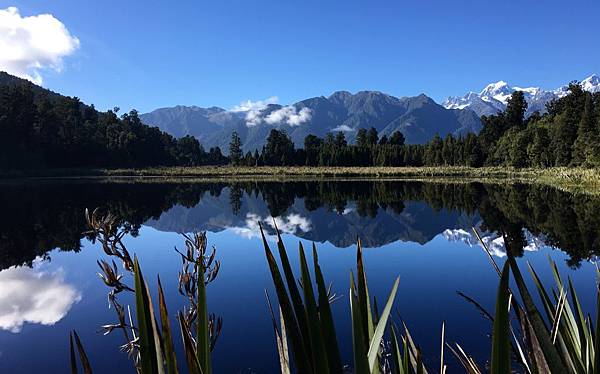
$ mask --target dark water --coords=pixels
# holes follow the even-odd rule
[[[550,188],[524,185],[499,185],[358,180],[321,182],[167,183],[103,183],[91,182],[13,183],[0,185],[0,373],[68,372],[68,331],[76,328],[97,372],[123,372],[131,365],[125,354],[118,351],[122,336],[116,332],[104,337],[99,331],[102,324],[115,322],[114,310],[108,310],[107,289],[98,277],[96,260],[106,257],[97,244],[92,244],[85,235],[84,209],[97,207],[120,216],[121,225],[131,233],[124,242],[139,256],[147,278],[152,281],[160,273],[172,317],[186,302],[177,292],[177,275],[181,262],[173,247],[183,245],[182,232],[207,231],[209,244],[215,246],[222,265],[218,278],[209,286],[209,309],[224,319],[223,331],[212,357],[216,373],[277,373],[277,355],[264,293],[265,288],[274,296],[257,225],[261,222],[273,239],[273,216],[287,244],[294,269],[298,269],[296,250],[299,240],[306,245],[316,242],[323,271],[337,293],[343,295],[333,306],[344,362],[351,364],[351,335],[347,294],[349,271],[355,267],[355,238],[360,237],[366,248],[364,254],[371,292],[379,300],[385,299],[397,274],[401,279],[394,318],[405,320],[431,367],[438,366],[440,325],[445,320],[447,341],[457,341],[482,364],[489,355],[491,325],[455,291],[461,291],[478,300],[488,311],[493,311],[498,278],[471,232],[473,225],[480,230],[499,264],[505,261],[504,247],[500,231],[524,246],[520,264],[530,261],[547,285],[553,284],[547,257],[556,260],[562,273],[572,278],[586,312],[594,313],[595,257],[600,249],[600,200],[584,195],[573,195]],[[446,352],[451,370],[455,362]],[[123,303],[133,303],[124,296]]]

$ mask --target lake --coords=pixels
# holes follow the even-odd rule
[[[384,180],[266,181],[167,182],[158,179],[139,183],[131,180],[89,181],[4,182],[0,187],[1,216],[0,224],[0,373],[57,373],[69,371],[69,331],[75,329],[80,336],[96,372],[123,372],[132,367],[126,354],[118,351],[123,339],[118,330],[104,337],[99,326],[117,321],[113,310],[108,308],[107,288],[99,278],[97,260],[107,258],[98,243],[91,242],[84,215],[85,208],[114,213],[127,234],[124,241],[130,251],[138,256],[156,299],[156,275],[160,274],[176,338],[177,350],[181,351],[180,337],[174,316],[187,302],[176,290],[182,261],[174,248],[184,249],[183,233],[206,231],[209,246],[214,246],[221,266],[217,279],[208,286],[208,310],[223,318],[223,329],[212,355],[215,373],[277,373],[278,359],[265,291],[277,302],[260,237],[259,223],[265,228],[269,241],[275,244],[275,223],[281,232],[294,270],[298,271],[298,241],[309,248],[314,241],[325,278],[340,297],[332,306],[343,362],[352,364],[352,342],[348,300],[349,274],[355,267],[357,238],[361,238],[371,293],[382,306],[397,275],[401,278],[393,314],[395,321],[406,323],[430,366],[438,367],[441,323],[445,321],[447,342],[459,342],[482,366],[489,355],[491,325],[474,306],[456,293],[462,291],[493,313],[499,279],[471,228],[477,228],[500,266],[506,258],[502,235],[524,243],[518,261],[528,281],[532,281],[525,264],[530,262],[546,285],[554,285],[547,258],[555,260],[562,274],[572,279],[585,311],[595,315],[595,259],[600,250],[600,199],[585,195],[575,195],[548,187],[513,183],[497,184]],[[450,373],[456,369],[456,362],[446,350]],[[134,305],[131,296],[120,293],[121,303]]]

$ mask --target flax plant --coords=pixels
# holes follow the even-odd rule
[[[134,287],[126,285],[114,259],[110,263],[104,260],[98,261],[101,272],[97,274],[110,289],[108,294],[109,306],[113,307],[117,315],[118,323],[102,325],[102,329],[105,335],[117,330],[123,331],[125,342],[120,349],[128,353],[132,360],[136,373],[179,374],[176,355],[174,350],[173,337],[162,285],[158,277],[157,282],[160,327],[159,327],[151,296],[137,257],[132,258],[122,240],[126,233],[119,229],[116,217],[110,214],[101,217],[96,209],[91,215],[86,209],[86,217],[92,238],[101,243],[105,253],[121,262],[124,269],[134,277]],[[178,317],[187,366],[187,372],[194,374],[212,374],[210,355],[222,330],[222,319],[208,312],[206,298],[206,286],[217,277],[221,263],[215,259],[216,253],[215,247],[208,255],[206,237],[205,233],[190,235],[184,235],[186,250],[182,252],[175,248],[182,260],[182,269],[179,273],[179,292],[187,298],[189,305],[178,313]],[[77,356],[84,373],[92,373],[92,367],[78,335],[74,330],[70,336],[70,361],[72,374],[78,372]],[[135,298],[135,320],[129,307],[123,307],[116,297],[120,292],[132,292]]]

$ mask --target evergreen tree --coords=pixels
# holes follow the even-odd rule
[[[525,99],[524,95],[522,91],[514,91],[508,101],[507,106],[505,111],[506,129],[515,127],[521,130],[524,128],[524,116],[526,112],[528,105]]]
[[[267,165],[273,165],[277,166],[284,165],[291,165],[294,163],[295,155],[294,145],[293,143],[285,131],[281,131],[276,129],[272,129],[267,139],[267,142],[263,151],[264,161]]]
[[[592,95],[588,93],[586,97],[584,109],[578,128],[577,138],[576,139],[573,148],[573,165],[589,165],[593,164],[594,152],[594,146],[597,142],[598,138],[598,134],[594,118]]]
[[[531,143],[528,147],[528,155],[531,166],[538,167],[546,167],[551,165],[550,162],[549,152],[550,140],[548,135],[548,131],[545,127],[539,126],[535,126],[533,130],[533,139]]]
[[[232,165],[236,166],[240,165],[242,155],[241,140],[237,132],[233,131],[231,136],[231,140],[229,144],[229,157]]]
[[[403,146],[405,143],[405,138],[401,131],[396,131],[391,135],[389,143],[393,145]]]
[[[371,146],[377,145],[378,141],[378,130],[373,127],[371,127],[367,135],[367,143],[370,147]]]
[[[435,166],[442,165],[443,161],[442,153],[443,143],[441,137],[437,133],[430,142],[427,147],[425,152],[424,159],[425,164],[429,166]]]
[[[367,130],[363,128],[360,128],[357,133],[356,140],[356,145],[359,147],[366,147],[368,143],[367,136]]]
[[[310,134],[305,137],[304,144],[305,155],[306,159],[305,160],[304,165],[310,166],[314,166],[318,165],[319,157],[319,153],[323,144],[323,140],[312,134]]]
[[[347,146],[347,143],[344,132],[340,131],[336,134],[335,139],[335,143],[334,143],[336,147],[342,148]]]
[[[454,152],[455,140],[452,134],[448,134],[445,138],[443,143],[442,150],[442,154],[443,164],[446,165],[454,165]]]
[[[528,167],[527,147],[529,142],[528,136],[524,130],[520,132],[516,132],[512,138],[515,139],[510,143],[509,153],[509,157],[510,165],[517,168]]]
[[[554,121],[554,128],[551,145],[554,152],[554,166],[568,166],[572,160],[572,152],[574,140],[576,136],[576,129],[568,118],[568,113],[565,111],[557,116]]]

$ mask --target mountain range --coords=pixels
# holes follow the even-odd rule
[[[424,94],[418,96],[399,98],[376,91],[362,91],[354,94],[344,91],[338,91],[327,97],[314,97],[286,106],[268,102],[243,104],[230,110],[216,107],[204,108],[193,106],[180,106],[158,109],[140,116],[143,121],[175,136],[193,135],[206,147],[217,146],[226,151],[233,131],[239,133],[244,151],[260,149],[265,143],[271,128],[284,129],[298,147],[303,146],[305,135],[312,134],[322,137],[329,132],[343,131],[350,142],[354,140],[358,129],[374,127],[379,131],[380,136],[385,135],[389,136],[396,131],[401,131],[409,144],[426,143],[437,133],[442,137],[450,133],[456,136],[479,131],[481,124],[479,117],[475,112],[467,109],[446,109]]]
[[[485,115],[491,115],[504,110],[512,93],[516,91],[522,91],[528,103],[528,109],[525,115],[529,115],[537,111],[541,113],[545,112],[547,103],[553,100],[563,97],[568,94],[568,84],[553,90],[545,90],[538,87],[531,87],[523,88],[515,86],[510,86],[506,81],[499,81],[488,85],[480,93],[471,92],[459,97],[450,97],[444,101],[442,105],[448,109],[471,109],[480,116]],[[583,89],[593,93],[600,92],[600,78],[596,75],[592,75],[578,83]]]
[[[488,85],[479,93],[470,92],[460,97],[449,97],[440,105],[426,95],[399,98],[377,91],[361,91],[354,94],[344,91],[337,91],[329,96],[314,97],[288,105],[280,105],[271,100],[243,103],[229,110],[217,107],[178,106],[158,109],[141,115],[142,121],[178,137],[189,135],[196,137],[206,147],[219,146],[226,153],[232,132],[236,130],[242,141],[242,146],[245,151],[260,149],[265,143],[271,128],[277,128],[286,131],[296,145],[302,148],[305,135],[312,134],[322,137],[329,132],[343,131],[350,142],[354,141],[359,128],[376,128],[380,135],[390,135],[396,131],[402,131],[408,144],[426,144],[436,133],[443,137],[448,134],[456,136],[479,131],[481,127],[480,116],[494,114],[504,110],[512,93],[522,90],[529,105],[526,116],[536,111],[543,113],[548,102],[568,94],[568,84],[553,90],[545,90],[538,87],[524,88],[510,85],[502,80]],[[600,77],[592,75],[579,83],[583,89],[592,92],[600,92]]]

